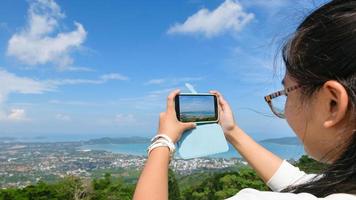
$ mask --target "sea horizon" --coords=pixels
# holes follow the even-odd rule
[[[44,143],[67,142],[86,142],[94,140],[99,140],[105,138],[113,139],[117,139],[138,138],[147,139],[147,142],[133,142],[118,144],[113,143],[95,144],[84,144],[77,150],[88,150],[92,151],[96,150],[138,156],[146,156],[146,150],[150,143],[149,141],[150,137],[140,136],[123,136],[117,137],[109,135],[108,136],[88,135],[51,135],[45,136],[40,136],[29,137],[19,136],[6,136],[0,137],[1,141],[9,143],[9,142],[34,143]],[[292,159],[296,160],[305,154],[304,147],[300,144],[280,144],[267,141],[270,140],[289,138],[295,138],[293,137],[280,137],[276,138],[268,138],[256,141],[272,152],[284,159]],[[228,159],[233,158],[242,158],[241,156],[234,148],[231,144],[228,144],[230,149],[226,152],[205,156],[211,158],[224,158]],[[175,155],[176,158],[180,158],[178,151]]]
[[[87,151],[98,150],[124,154],[139,156],[147,156],[146,150],[150,143],[141,143],[133,144],[127,143],[129,144],[98,144],[84,145],[79,148],[80,150]],[[290,159],[297,160],[305,153],[304,149],[302,145],[293,145],[279,144],[264,142],[260,143],[260,144],[283,159],[290,160]],[[235,148],[230,144],[228,144],[229,150],[225,152],[204,156],[204,157],[215,158],[223,158],[227,159],[236,158],[242,158]],[[176,153],[175,156],[176,158],[180,158],[179,153]]]

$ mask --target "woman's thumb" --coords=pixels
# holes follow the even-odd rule
[[[188,123],[183,123],[184,130],[192,129],[196,127],[196,123],[192,122]]]

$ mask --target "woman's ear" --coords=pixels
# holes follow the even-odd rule
[[[327,109],[325,115],[326,113],[326,119],[323,124],[324,127],[327,128],[334,126],[344,119],[345,115],[346,116],[348,104],[348,95],[346,90],[343,85],[338,82],[334,80],[330,80],[330,81],[325,82],[322,88],[323,92],[323,96],[327,105],[325,105]]]

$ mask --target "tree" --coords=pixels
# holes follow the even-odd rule
[[[178,182],[176,179],[175,175],[172,169],[169,169],[168,178],[168,182],[169,196],[169,200],[181,200],[181,195],[179,187]]]
[[[121,177],[114,177],[109,173],[105,173],[103,177],[98,179],[87,180],[72,176],[67,177],[54,183],[48,183],[41,181],[33,185],[30,185],[24,188],[18,188],[0,189],[0,200],[73,200],[112,200],[117,199],[124,200],[128,200],[132,199],[135,188],[135,184],[125,183]],[[168,180],[169,200],[207,200],[224,199],[232,196],[244,188],[252,188],[263,191],[269,190],[263,181],[259,178],[254,170],[248,167],[243,167],[236,170],[221,172],[201,172],[185,177],[177,177],[173,170],[169,169]],[[316,161],[306,156],[302,156],[295,165],[307,173],[318,173],[327,166]],[[178,184],[184,182],[184,187]]]
[[[268,190],[268,188],[265,184],[257,175],[251,168],[241,168],[238,172],[234,171],[227,172],[221,173],[217,173],[210,177],[206,179],[201,183],[197,185],[191,187],[183,191],[183,199],[196,200],[203,200],[208,199],[206,200],[224,199],[232,196],[242,189],[247,187],[254,188],[260,190]]]
[[[307,155],[303,155],[298,161],[295,165],[295,166],[300,168],[300,170],[304,171],[307,173],[319,173],[329,165],[322,163],[321,163],[313,159],[308,157]]]

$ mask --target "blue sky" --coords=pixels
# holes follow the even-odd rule
[[[283,73],[281,61],[277,59],[277,74],[273,69],[274,56],[279,46],[309,11],[326,1],[301,0],[297,2],[290,0],[235,0],[139,1],[123,1],[109,0],[105,1],[35,0],[1,0],[0,12],[0,136],[46,136],[63,135],[76,137],[81,136],[152,136],[157,130],[159,112],[165,111],[166,97],[171,90],[178,88],[187,93],[184,83],[189,82],[200,92],[206,92],[211,89],[219,90],[229,102],[234,111],[237,123],[247,132],[257,138],[292,136],[293,133],[285,121],[273,117],[262,96],[282,88],[280,83]]]
[[[179,103],[180,111],[181,113],[186,112],[202,112],[200,111],[206,112],[215,113],[215,109],[214,104],[215,103],[214,98],[213,96],[181,96],[179,99]]]

